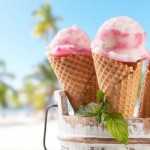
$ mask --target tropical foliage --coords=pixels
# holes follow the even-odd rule
[[[53,101],[52,95],[53,95],[54,90],[56,90],[59,84],[58,83],[55,75],[48,61],[47,60],[43,60],[43,62],[42,62],[35,67],[36,68],[34,72],[26,78],[23,91],[26,95],[26,103],[37,109],[40,109],[45,107],[45,106]],[[35,36],[43,38],[46,40],[47,40],[56,34],[57,30],[58,30],[57,25],[57,21],[59,21],[62,19],[59,17],[57,17],[52,14],[52,8],[50,3],[45,3],[47,4],[42,5],[36,10],[33,12],[33,16],[38,17],[39,20],[35,23],[35,27],[33,33]]]
[[[14,75],[11,73],[7,72],[5,63],[4,61],[0,61],[0,106],[5,109],[6,108],[10,107],[10,103],[14,104],[11,106],[15,106],[15,107],[19,106],[19,101],[17,97],[18,97],[17,91],[9,84],[5,81],[14,79]]]
[[[35,11],[33,13],[34,16],[39,18],[38,22],[35,23],[35,27],[33,33],[33,35],[44,38],[44,39],[49,40],[47,39],[51,36],[49,35],[54,35],[57,31],[58,29],[56,23],[62,19],[59,17],[54,16],[52,13],[52,8],[50,3],[46,3],[46,4],[40,6],[39,9],[38,9]]]
[[[26,104],[28,104],[32,106],[32,107],[36,109],[40,109],[44,108],[52,101],[52,97],[54,90],[56,90],[58,86],[58,83],[55,75],[51,67],[50,66],[49,62],[46,59],[45,61],[41,63],[36,66],[36,70],[30,75],[26,77],[23,91],[26,95]]]

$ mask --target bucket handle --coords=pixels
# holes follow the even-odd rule
[[[54,107],[58,107],[58,105],[57,104],[53,104],[53,105],[48,106],[45,113],[45,117],[44,128],[43,143],[44,149],[47,150],[46,145],[46,134],[47,126],[47,122],[48,112],[50,108]]]

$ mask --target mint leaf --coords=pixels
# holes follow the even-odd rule
[[[116,140],[124,144],[127,144],[128,142],[128,135],[129,137],[128,130],[128,126],[126,121],[123,116],[119,113],[115,112],[113,112],[111,113],[105,117],[105,123],[108,130],[115,139],[116,137]]]
[[[97,97],[100,103],[104,101],[104,93],[100,90],[98,90],[97,93]]]
[[[81,105],[75,113],[76,116],[87,117],[92,117],[97,115],[97,110],[98,104],[93,102],[90,103],[86,105]]]
[[[108,113],[104,113],[101,115],[101,119],[103,122],[106,121],[109,115]]]
[[[128,129],[128,125],[126,121],[123,116],[119,113],[115,112],[109,112],[109,104],[107,100],[104,100],[104,93],[102,91],[98,90],[97,93],[97,97],[99,101],[99,104],[92,102],[86,105],[81,105],[77,111],[75,113],[76,116],[87,117],[95,117],[97,124],[106,125],[106,126],[108,130],[111,134],[117,141],[121,143],[126,144],[128,143],[128,135],[129,137]]]
[[[105,100],[104,105],[103,107],[105,108],[103,108],[105,112],[108,112],[109,108],[109,104],[107,100],[106,102]]]

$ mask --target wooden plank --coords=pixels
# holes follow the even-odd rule
[[[60,128],[59,135],[62,137],[66,136],[86,137],[90,137],[107,138],[112,138],[112,137],[105,127],[106,126],[99,126],[96,122],[95,118],[91,117],[86,117],[68,116],[61,116],[63,117],[59,118],[59,130]],[[150,138],[150,128],[149,130],[150,123],[150,119],[143,119],[136,118],[132,119],[129,119],[127,120],[129,125],[129,137],[132,138]]]
[[[121,144],[118,142],[114,139],[99,138],[93,137],[95,138],[91,138],[75,137],[58,137],[59,140],[66,142],[74,142],[79,143],[94,144]],[[150,144],[150,139],[148,138],[135,138],[137,139],[133,138],[129,138],[128,144]]]
[[[126,145],[120,144],[86,144],[82,143],[68,142],[61,142],[61,150],[150,150],[150,145],[148,144],[130,144]]]
[[[67,102],[67,98],[65,92],[61,90],[58,90],[54,92],[54,96],[58,104],[58,112],[59,116],[68,115],[68,109]]]
[[[86,117],[70,116],[68,115],[67,98],[64,91],[56,91],[55,94],[55,100],[56,98],[58,102],[59,118],[59,132],[58,137],[60,141],[61,145],[61,150],[114,150],[127,150],[125,149],[134,150],[150,150],[150,118],[143,119],[141,118],[135,118],[127,119],[127,120],[129,127],[129,144],[127,145],[119,144],[110,134],[105,127],[106,126],[101,126],[97,125],[95,118],[91,117]]]

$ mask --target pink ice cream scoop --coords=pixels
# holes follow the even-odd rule
[[[121,16],[123,17],[117,17],[110,19],[103,24],[98,31],[98,32],[95,38],[92,42],[91,46],[93,53],[101,54],[102,56],[114,59],[119,61],[128,62],[136,62],[137,60],[146,59],[147,57],[147,52],[145,46],[146,38],[146,34],[142,28],[137,22],[130,18],[125,16]]]
[[[91,41],[90,39],[84,31],[77,27],[77,25],[73,25],[72,27],[66,28],[58,32],[58,33],[55,38],[54,38],[50,44],[46,49],[47,49],[46,53],[48,54],[46,55],[64,56],[71,55],[86,55],[91,56],[91,52],[90,45]]]

